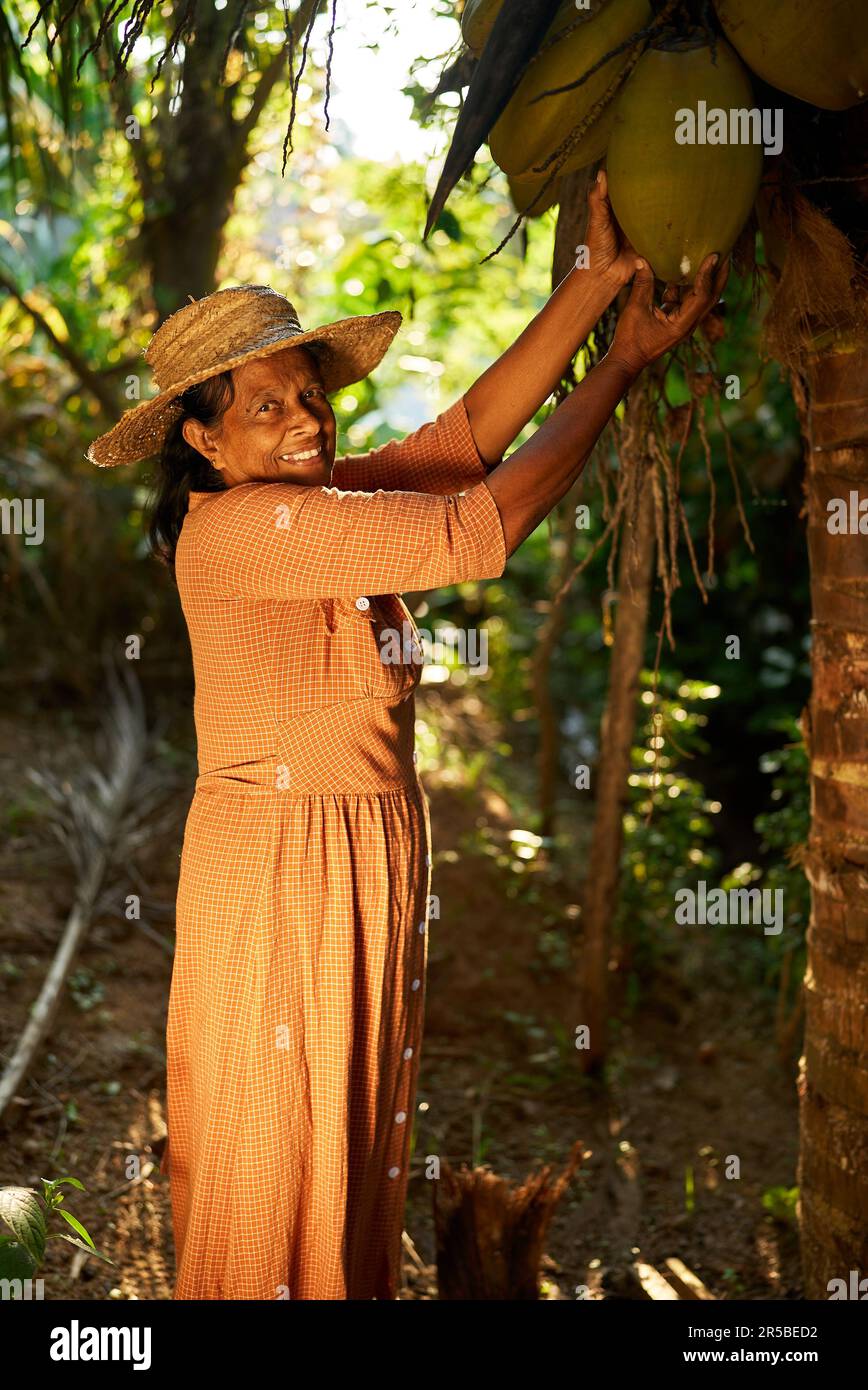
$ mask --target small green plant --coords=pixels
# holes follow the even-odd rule
[[[96,980],[92,972],[87,967],[81,967],[70,974],[67,982],[70,993],[77,1007],[83,1012],[89,1011],[104,998],[105,992],[103,984]]]
[[[726,1288],[727,1296],[736,1299],[743,1297],[745,1290],[745,1286],[738,1272],[730,1268],[726,1268],[723,1272],[721,1277]]]
[[[685,1169],[685,1182],[684,1186],[685,1196],[685,1210],[688,1215],[692,1215],[695,1210],[695,1183],[693,1167],[688,1164]]]
[[[762,1205],[767,1214],[774,1220],[783,1225],[797,1226],[797,1204],[799,1191],[797,1187],[788,1188],[781,1186],[777,1186],[764,1191],[762,1198]]]
[[[38,822],[41,806],[38,798],[31,796],[26,796],[22,799],[7,803],[3,811],[3,816],[7,832],[11,836],[17,835],[27,831],[34,824]]]
[[[0,986],[9,983],[15,983],[23,976],[23,972],[20,966],[10,958],[4,956],[0,962]]]
[[[77,1178],[65,1177],[53,1180],[42,1178],[43,1191],[41,1195],[35,1189],[11,1186],[0,1189],[0,1219],[12,1231],[12,1235],[0,1234],[0,1279],[21,1280],[32,1278],[43,1263],[47,1241],[53,1239],[63,1239],[108,1264],[115,1263],[97,1249],[83,1224],[63,1206],[65,1195],[61,1189],[65,1183],[85,1192],[83,1184]],[[75,1234],[62,1229],[49,1231],[49,1224],[57,1224],[57,1217],[67,1223]]]

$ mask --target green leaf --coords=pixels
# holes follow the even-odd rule
[[[66,1232],[61,1232],[48,1236],[48,1239],[62,1239],[72,1244],[86,1253],[95,1257],[110,1265],[114,1266],[115,1262],[96,1248],[90,1248],[92,1247],[76,1237],[71,1235]]]
[[[462,240],[462,231],[461,226],[455,214],[448,209],[444,209],[440,214],[434,226],[434,230],[443,230],[451,240],[458,242]]]
[[[91,1238],[82,1223],[67,1210],[59,1210],[59,1215],[70,1224],[88,1244],[92,1250],[96,1250]]]
[[[27,1250],[38,1265],[44,1254],[46,1231],[44,1214],[37,1194],[34,1189],[19,1187],[0,1188],[0,1218],[10,1227],[16,1238]]]
[[[59,1179],[51,1180],[51,1185],[56,1187],[65,1184],[69,1184],[81,1191],[87,1190],[84,1186],[78,1179],[71,1177],[65,1177]],[[41,1181],[45,1182],[50,1181],[42,1178]]]
[[[35,1262],[24,1246],[4,1236],[0,1238],[0,1279],[27,1279],[32,1277],[37,1267]]]

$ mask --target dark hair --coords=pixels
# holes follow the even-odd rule
[[[178,396],[184,411],[169,429],[160,452],[148,507],[147,532],[153,553],[173,572],[176,546],[187,510],[190,491],[224,491],[225,487],[221,475],[200,452],[188,443],[182,433],[185,420],[193,418],[210,428],[219,421],[234,398],[234,388],[230,369],[189,387]]]

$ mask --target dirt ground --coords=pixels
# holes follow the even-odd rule
[[[577,1140],[587,1153],[555,1215],[546,1242],[542,1295],[549,1299],[637,1296],[628,1271],[637,1260],[660,1268],[668,1256],[682,1260],[717,1298],[800,1299],[798,1243],[793,1226],[768,1215],[762,1194],[794,1185],[797,1148],[795,1057],[782,1064],[775,1051],[770,1001],[733,984],[717,955],[686,947],[684,961],[665,959],[631,1004],[617,967],[611,981],[618,1007],[611,1054],[602,1081],[583,1079],[573,1041],[574,951],[580,926],[581,853],[564,865],[532,863],[518,874],[508,835],[518,822],[507,801],[481,778],[469,787],[457,773],[463,757],[454,755],[423,775],[431,802],[439,918],[431,922],[426,1020],[405,1237],[405,1299],[436,1299],[432,1181],[424,1176],[428,1155],[453,1165],[481,1163],[517,1182],[547,1163],[560,1172]],[[115,1266],[82,1256],[65,1241],[52,1241],[42,1271],[46,1299],[169,1299],[174,1275],[168,1180],[157,1172],[160,1139],[165,1133],[165,1020],[171,969],[172,916],[181,830],[190,792],[181,792],[178,829],[150,846],[141,864],[149,901],[161,904],[144,929],[105,904],[79,957],[74,992],[67,989],[47,1043],[0,1128],[0,1185],[38,1186],[40,1176],[76,1175],[88,1189],[66,1199]],[[0,722],[0,783],[18,789],[4,800],[5,833],[0,858],[0,1048],[5,1066],[44,977],[71,902],[74,878],[59,846],[52,845],[20,774],[22,766],[62,756],[67,735],[56,719]],[[420,696],[418,714],[434,720],[455,749],[483,748],[499,738],[480,718],[480,703],[428,688]],[[727,1177],[727,1158],[739,1158],[740,1177]]]

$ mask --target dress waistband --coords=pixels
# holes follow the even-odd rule
[[[222,772],[213,772],[197,776],[194,785],[195,794],[212,793],[234,796],[254,796],[301,801],[323,800],[333,797],[344,799],[364,799],[383,798],[395,795],[405,797],[424,790],[420,779],[363,792],[357,789],[337,787],[329,790],[294,792],[290,790],[277,790],[272,786],[226,775]]]
[[[413,706],[366,700],[309,712],[285,723],[275,723],[268,753],[220,765],[204,766],[200,739],[200,771],[195,784],[197,792],[210,788],[241,795],[272,795],[287,799],[331,796],[364,796],[411,791],[421,787],[416,770]]]

